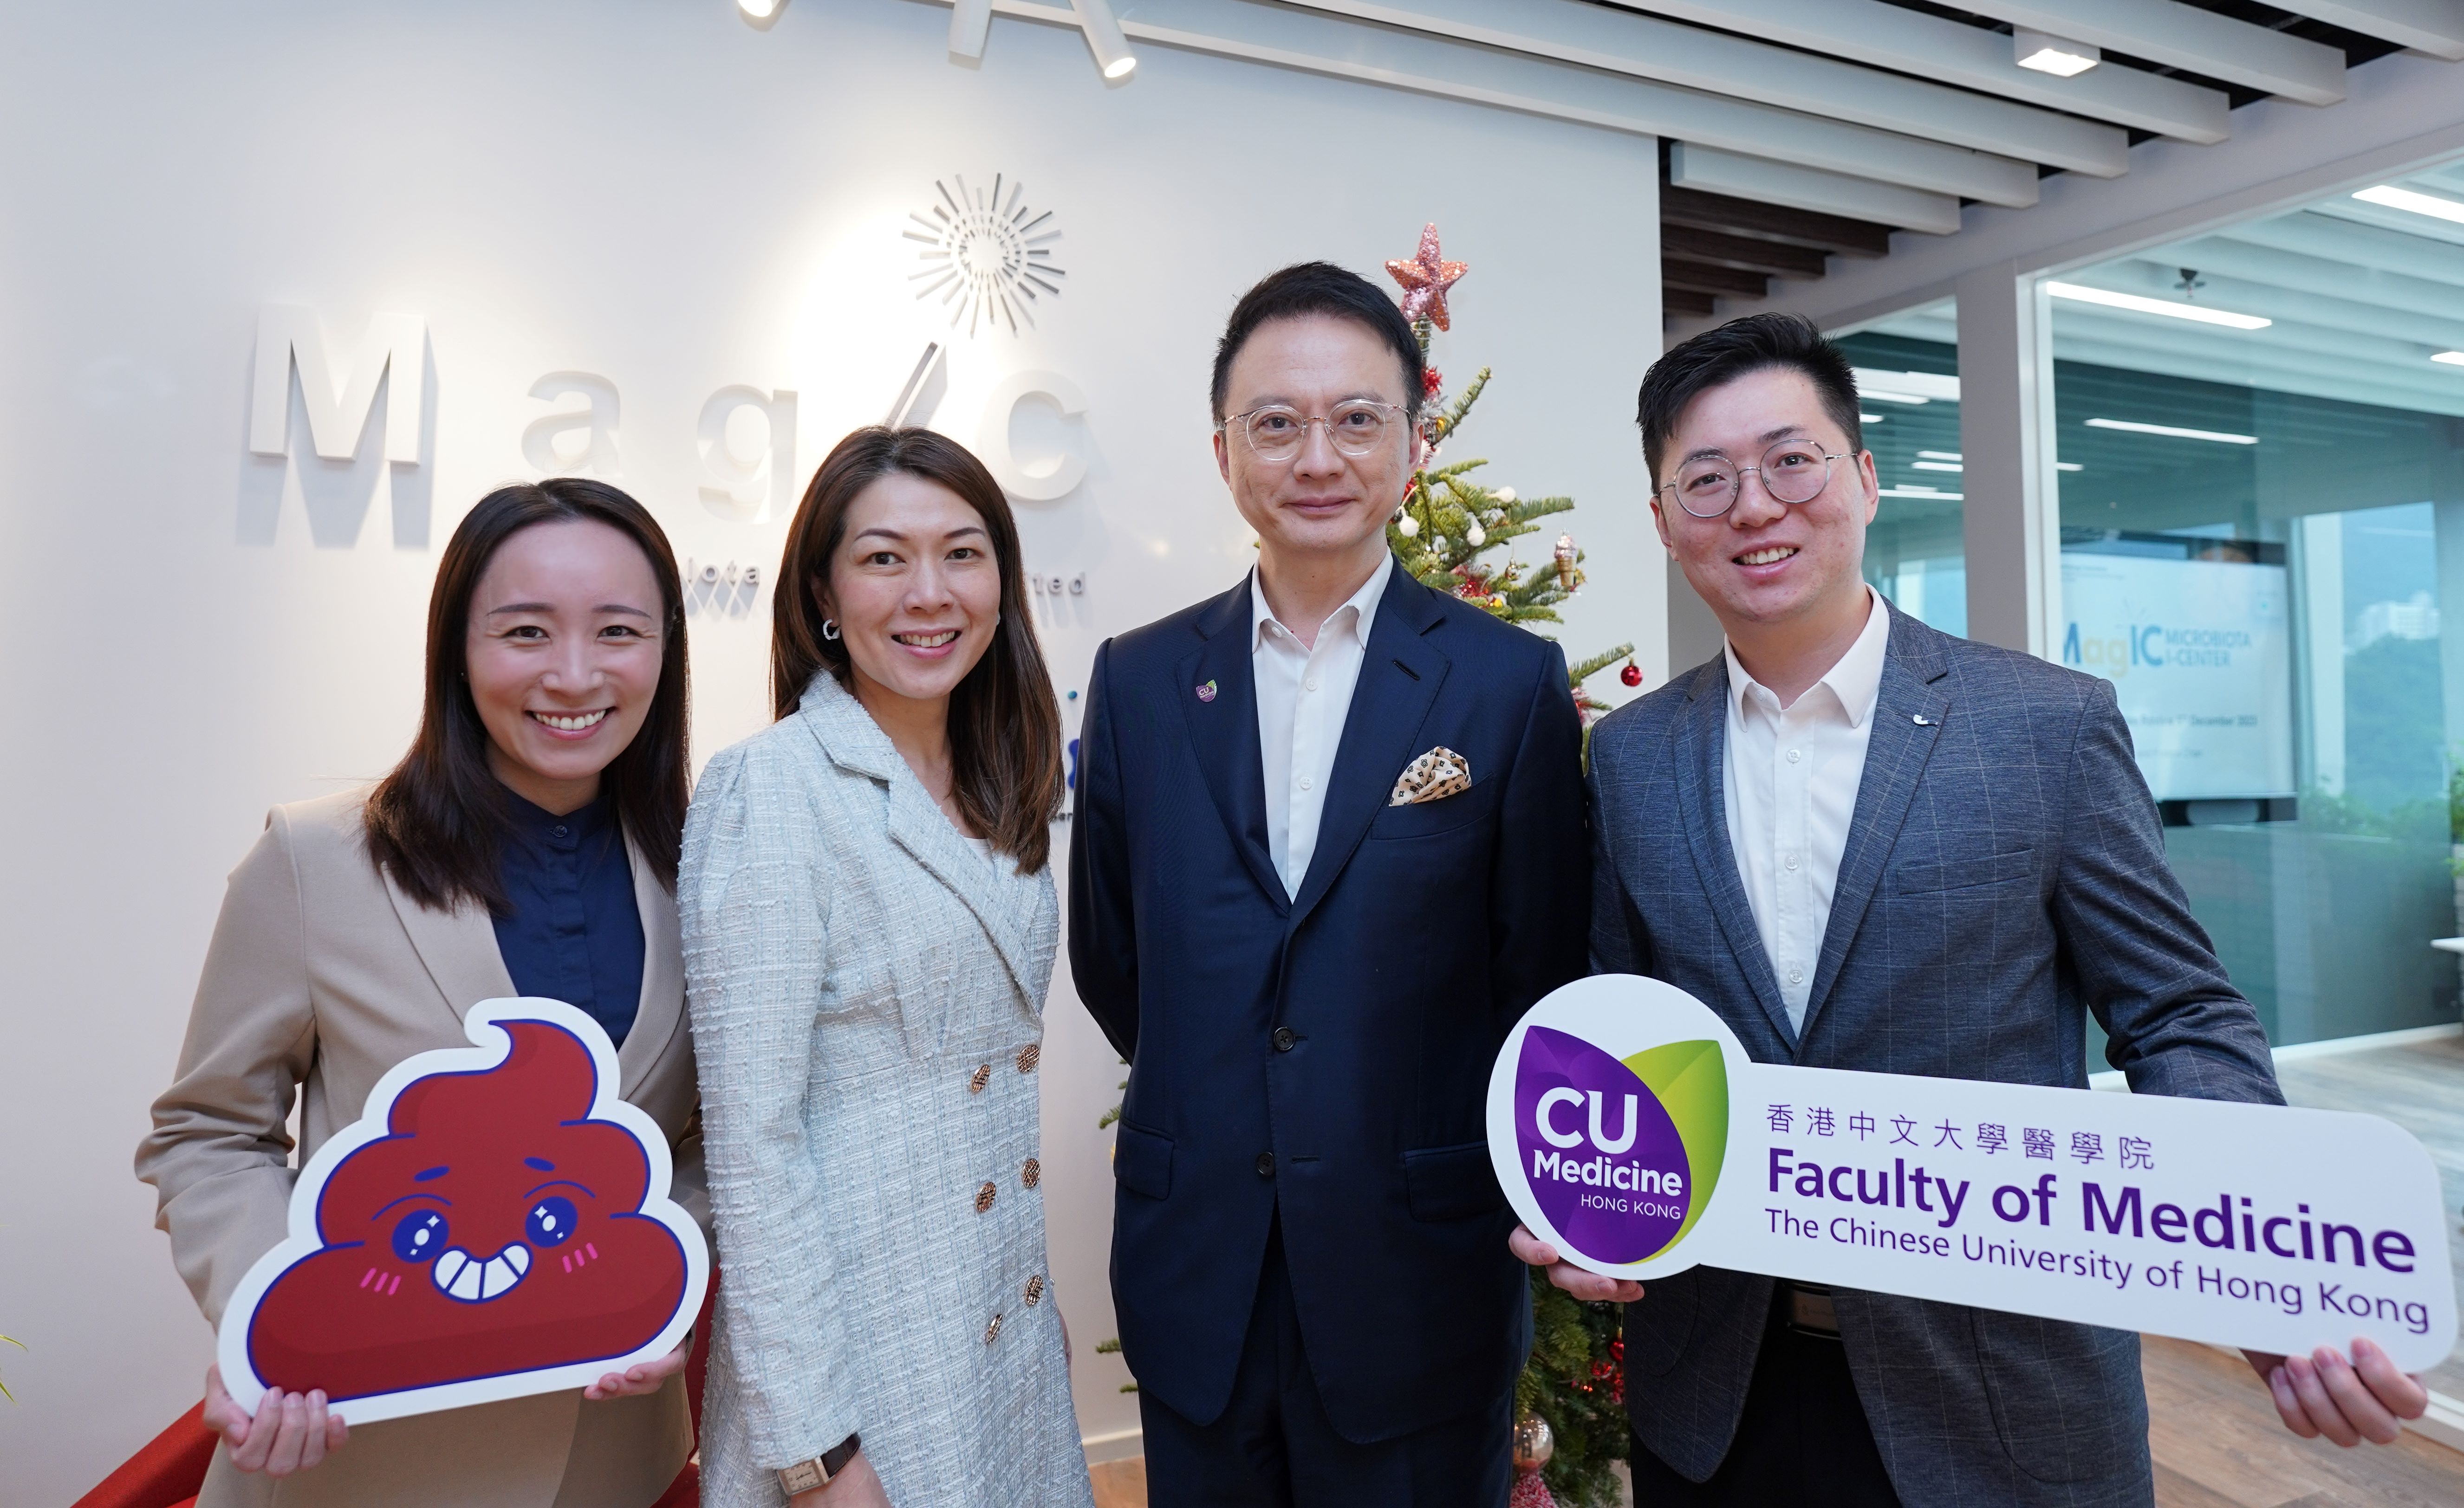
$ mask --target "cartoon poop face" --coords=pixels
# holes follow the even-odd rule
[[[597,1080],[590,1050],[568,1031],[545,1020],[506,1020],[513,1048],[492,1071],[431,1074],[409,1082],[395,1098],[385,1136],[356,1149],[331,1170],[316,1211],[320,1248],[279,1273],[259,1301],[246,1336],[250,1361],[264,1383],[292,1391],[320,1387],[336,1401],[618,1357],[649,1344],[674,1316],[687,1283],[687,1259],[672,1231],[641,1213],[649,1183],[648,1158],[630,1131],[613,1122],[588,1120]]]

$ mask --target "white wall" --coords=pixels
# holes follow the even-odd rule
[[[1070,497],[1021,509],[1030,565],[1089,580],[1047,627],[1056,674],[1074,689],[1100,638],[1224,588],[1247,566],[1248,542],[1211,469],[1203,391],[1212,343],[1238,291],[1282,262],[1322,255],[1373,273],[1433,219],[1470,267],[1436,358],[1456,380],[1490,363],[1499,377],[1450,457],[1485,453],[1523,492],[1572,492],[1595,583],[1572,611],[1571,651],[1633,639],[1658,680],[1664,586],[1639,491],[1630,395],[1659,343],[1654,145],[1649,140],[1226,60],[1150,50],[1133,84],[1107,89],[1074,33],[1003,19],[979,70],[945,59],[946,10],[896,0],[796,0],[762,33],[723,1],[131,4],[11,8],[0,27],[0,557],[16,587],[0,600],[0,705],[11,710],[0,751],[0,1327],[31,1349],[0,1352],[0,1500],[49,1505],[77,1497],[196,1397],[209,1339],[172,1270],[128,1160],[171,1066],[222,882],[270,806],[373,777],[398,755],[414,727],[423,609],[437,553],[460,514],[494,483],[525,474],[523,426],[557,406],[526,396],[543,373],[589,370],[621,393],[620,475],[696,559],[775,564],[784,521],[725,521],[699,502],[695,426],[705,397],[731,382],[801,393],[797,482],[847,426],[878,418],[927,339],[951,336],[905,292],[907,213],[930,209],[935,178],[1009,176],[1056,219],[1067,290],[1027,336],[957,337],[935,424],[972,441],[986,390],[1019,369],[1061,371],[1088,395],[1084,427],[1024,424],[1087,445],[1092,471]],[[257,310],[277,299],[315,307],[341,355],[379,311],[424,317],[431,349],[422,465],[388,468],[375,423],[353,462],[318,460],[294,403],[290,457],[252,457],[246,430]],[[1120,1076],[1063,977],[1055,984],[1045,1091],[1048,1207],[1058,1291],[1078,1341],[1077,1401],[1090,1437],[1135,1425],[1119,1361],[1092,1349],[1110,1332],[1108,1136],[1093,1126]],[[763,723],[768,591],[693,617],[696,749],[705,755]],[[1347,189],[1332,165],[1368,153],[1369,184]]]

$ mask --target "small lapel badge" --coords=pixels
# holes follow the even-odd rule
[[[1935,721],[1921,714],[1911,714],[1913,723],[1919,726],[1927,727],[1939,726]]]
[[[1204,703],[1210,703],[1215,700],[1218,694],[1218,686],[1215,680],[1211,679],[1194,688],[1199,700]]]

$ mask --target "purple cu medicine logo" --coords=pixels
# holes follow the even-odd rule
[[[1542,1213],[1569,1248],[1598,1262],[1619,1265],[1642,1261],[1664,1252],[1687,1232],[1708,1205],[1725,1153],[1727,1123],[1726,1069],[1716,1040],[1668,1042],[1621,1060],[1571,1033],[1533,1024],[1525,1034],[1515,1077],[1514,1120],[1521,1170]]]

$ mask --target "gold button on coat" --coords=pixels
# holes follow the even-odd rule
[[[1017,1056],[1017,1068],[1020,1073],[1024,1074],[1033,1072],[1040,1061],[1040,1044],[1031,1043],[1022,1049]]]
[[[1045,1290],[1045,1279],[1039,1273],[1028,1279],[1024,1292],[1025,1302],[1030,1306],[1037,1305]]]
[[[987,1326],[984,1337],[984,1343],[988,1345],[996,1341],[1002,1327],[1003,1315],[997,1312]]]
[[[996,1200],[997,1187],[992,1181],[985,1181],[975,1194],[974,1205],[977,1213],[981,1213],[987,1212]]]
[[[979,1093],[988,1085],[992,1066],[986,1062],[975,1070],[969,1081],[969,1090],[971,1094]]]
[[[1024,1162],[1022,1177],[1023,1186],[1028,1190],[1035,1190],[1040,1183],[1041,1172],[1039,1160],[1031,1157]]]

